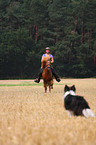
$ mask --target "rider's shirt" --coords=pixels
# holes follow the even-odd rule
[[[54,57],[53,56],[52,54],[46,54],[46,53],[42,55],[42,59],[45,58],[48,60]]]

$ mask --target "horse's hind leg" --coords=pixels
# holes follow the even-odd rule
[[[45,94],[47,91],[47,87],[45,87]]]
[[[51,94],[51,86],[49,86],[49,91]]]
[[[51,80],[50,85],[51,89],[53,89],[53,80]]]

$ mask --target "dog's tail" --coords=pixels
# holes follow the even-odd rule
[[[90,109],[83,109],[82,113],[86,118],[91,117],[95,117],[95,116],[92,110]]]

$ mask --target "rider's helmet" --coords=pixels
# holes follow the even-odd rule
[[[50,48],[48,47],[46,47],[46,50],[50,50]]]

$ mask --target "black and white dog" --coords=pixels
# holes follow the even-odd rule
[[[77,116],[81,116],[79,115],[84,116],[87,118],[88,117],[94,117],[94,114],[90,108],[86,100],[81,96],[75,94],[76,89],[74,85],[70,87],[66,85],[65,84],[64,93],[65,91],[64,98],[64,104],[65,108],[67,111],[69,116],[73,116],[71,115]]]

